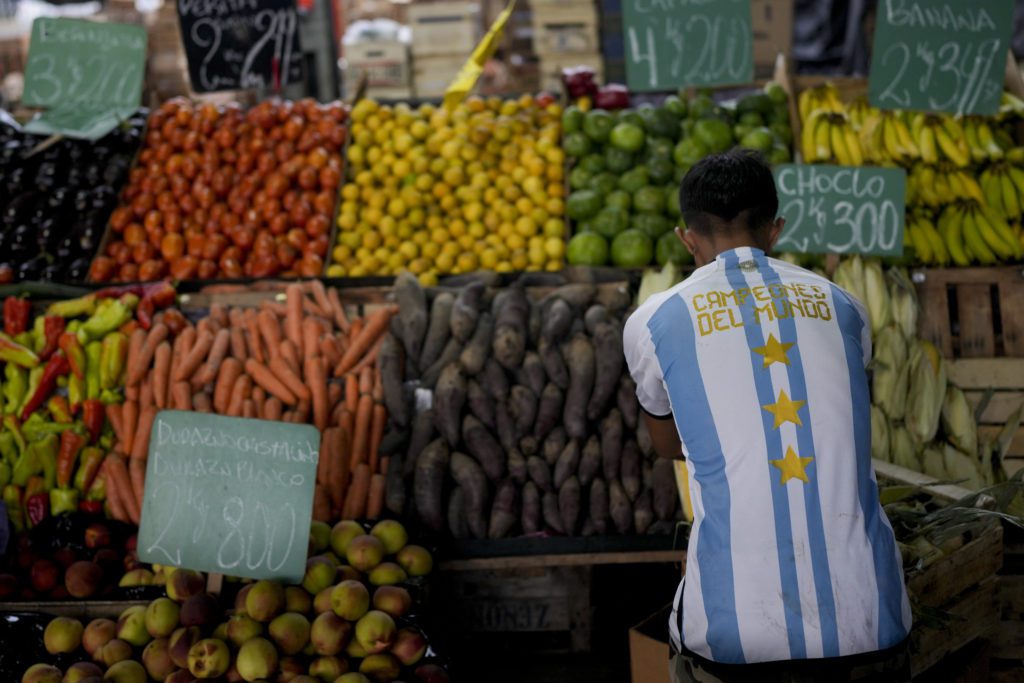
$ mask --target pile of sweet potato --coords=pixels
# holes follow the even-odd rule
[[[671,461],[656,461],[639,417],[634,385],[626,371],[622,348],[622,327],[631,301],[625,289],[576,283],[542,290],[516,285],[491,289],[478,279],[459,289],[422,290],[413,277],[399,277],[394,290],[399,311],[381,348],[379,359],[388,412],[404,439],[392,434],[383,447],[391,449],[385,504],[394,514],[418,517],[429,529],[458,538],[496,538],[544,532],[572,535],[588,535],[669,532],[680,511]]]

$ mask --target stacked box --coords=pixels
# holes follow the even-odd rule
[[[412,83],[414,95],[419,98],[437,98],[443,96],[444,92],[469,57],[481,36],[481,22],[478,3],[462,2],[439,2],[409,5],[407,16],[412,35]]]
[[[598,12],[593,0],[532,0],[532,19],[534,52],[539,56],[541,88],[555,90],[561,89],[560,69],[575,66],[588,66],[594,69],[599,81],[603,80],[604,66],[601,51]]]
[[[367,82],[366,96],[378,99],[408,99],[412,98],[410,61],[407,44],[397,41],[375,41],[345,45],[345,56],[347,67],[347,81],[350,91],[355,90],[365,74]]]

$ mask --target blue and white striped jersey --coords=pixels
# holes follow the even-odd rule
[[[674,643],[715,662],[742,663],[844,656],[888,648],[901,642],[910,631],[911,615],[894,535],[881,507],[870,456],[870,398],[865,366],[871,355],[870,331],[863,306],[846,292],[813,273],[745,247],[723,253],[679,285],[646,301],[626,322],[624,351],[643,409],[654,416],[674,416],[686,459],[694,520],[689,541],[686,575],[677,593],[669,630]]]

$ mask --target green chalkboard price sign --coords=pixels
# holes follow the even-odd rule
[[[807,253],[855,253],[896,256],[902,254],[904,225],[906,173],[903,169],[867,167],[785,164],[774,167],[781,214],[787,221],[776,246],[777,251]]]
[[[146,482],[137,552],[143,561],[245,577],[299,581],[304,574],[320,435],[313,426],[177,411],[161,411],[154,420],[149,447]]]
[[[656,91],[675,90],[683,86],[746,83],[753,79],[753,42],[751,0],[623,0],[622,6],[627,82],[633,91]]]
[[[878,108],[924,110],[966,114],[995,115],[999,105],[1006,57],[1013,25],[1014,2],[1007,0],[881,0],[878,4],[869,86],[869,102]]]

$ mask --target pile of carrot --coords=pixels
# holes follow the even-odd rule
[[[195,324],[188,322],[173,331],[163,323],[155,323],[149,331],[136,330],[130,338],[124,403],[107,409],[119,443],[104,465],[111,516],[137,523],[142,504],[149,435],[157,411],[164,409],[188,410],[229,416],[313,424],[322,434],[313,512],[315,520],[329,521],[343,518],[378,517],[383,509],[385,462],[377,457],[387,420],[377,356],[397,307],[385,305],[361,317],[349,318],[336,289],[326,289],[319,280],[288,285],[283,302],[264,300],[258,308],[211,306],[208,315]]]

